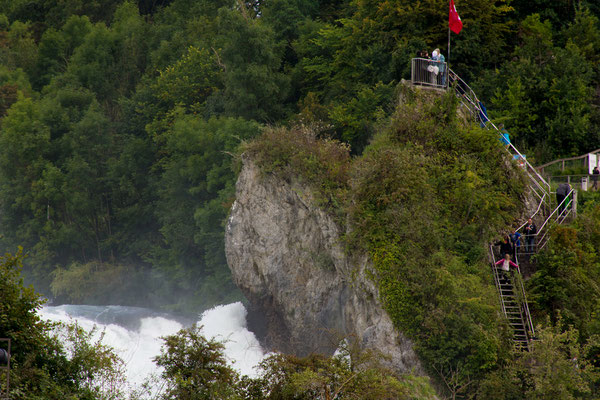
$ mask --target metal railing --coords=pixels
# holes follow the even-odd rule
[[[412,58],[411,73],[411,83],[414,85],[419,85],[445,89],[448,87],[448,68],[447,63],[423,58]]]
[[[490,261],[492,265],[492,271],[494,279],[495,286],[496,286],[499,298],[502,311],[505,316],[507,315],[506,310],[504,299],[502,295],[498,271],[495,264],[495,258],[493,248],[491,244],[489,249],[490,253]]]
[[[548,241],[548,237],[549,229],[552,223],[556,223],[561,224],[571,213],[573,209],[575,190],[572,188],[569,192],[546,219],[536,234],[537,251],[542,250]]]
[[[450,87],[454,90],[461,103],[469,112],[474,120],[478,120],[485,129],[495,129],[498,133],[500,138],[502,138],[502,132],[487,116],[481,107],[481,103],[475,93],[469,85],[453,71],[448,67],[446,63],[423,58],[413,58],[411,62],[411,84],[418,85],[436,87],[446,89]],[[544,198],[543,194],[549,194],[550,190],[550,186],[546,181],[518,150],[511,143],[507,143],[506,149],[513,157],[518,159],[522,164],[525,171],[533,183],[532,188],[540,200]],[[538,193],[541,189],[542,193]]]
[[[449,85],[454,91],[462,106],[468,110],[473,120],[478,120],[478,114],[481,110],[479,105],[480,103],[475,93],[472,89],[466,82],[450,69],[449,70]]]
[[[548,195],[544,193],[542,198],[536,210],[535,211],[529,218],[534,219],[537,215],[541,209],[543,204],[544,204],[545,197],[548,196]],[[517,232],[522,230],[528,222],[529,221],[526,221],[516,229]]]
[[[482,108],[481,103],[473,89],[457,74],[449,68],[443,62],[445,68],[444,73],[446,77],[446,84],[436,81],[437,85],[426,82],[431,82],[431,75],[428,71],[431,64],[436,62],[427,59],[419,58],[412,59],[411,76],[411,80],[413,84],[429,85],[444,88],[449,87],[453,89],[462,106],[466,108],[473,119],[477,121],[487,129],[492,129],[497,131],[500,139],[503,139],[503,133],[489,118]],[[524,170],[534,185],[532,187],[538,198],[542,199],[544,194],[549,194],[550,190],[550,185],[546,181],[539,173],[516,148],[512,143],[508,143],[505,147],[507,152],[520,162]]]
[[[540,201],[534,215],[539,213],[543,205],[547,204],[547,209],[551,209],[550,202],[551,186],[516,148],[513,144],[505,140],[503,133],[488,117],[481,103],[472,88],[444,63],[440,63],[435,61],[422,58],[414,58],[411,64],[411,81],[413,85],[428,86],[447,89],[452,87],[461,104],[468,112],[473,120],[479,122],[483,128],[495,130],[498,134],[499,139],[505,143],[505,149],[514,159],[518,160],[520,164],[530,181],[529,187]],[[514,288],[518,287],[521,304],[521,318],[526,317],[523,323],[527,325],[526,334],[528,338],[535,335],[533,323],[529,309],[522,277],[520,272],[517,268],[517,275],[518,285],[513,284]],[[506,307],[502,293],[492,245],[490,245],[490,252],[495,282],[500,299],[503,312],[507,315]],[[536,234],[537,237],[551,218],[565,201],[563,201],[544,222]],[[565,199],[571,199],[573,189]],[[525,223],[518,228],[523,228]],[[562,218],[567,218],[565,214]],[[560,214],[564,214],[563,210]]]
[[[529,339],[535,337],[535,329],[528,305],[528,303],[521,273],[518,267],[513,273],[513,281],[512,286],[515,291],[518,289],[519,294],[521,318],[526,326],[527,346],[529,346]],[[492,269],[494,280],[500,300],[500,304],[505,317],[508,317],[504,296],[502,292],[498,268],[496,264],[494,251],[492,245],[490,245],[489,250],[491,259]],[[518,281],[518,286],[513,282]],[[515,260],[518,266],[518,259]]]
[[[513,274],[513,276],[516,276],[516,280],[519,282],[518,286],[520,294],[522,313],[525,314],[525,322],[527,326],[527,332],[528,339],[534,337],[535,337],[535,331],[534,326],[528,305],[527,296],[526,298],[526,293],[523,282],[523,278],[518,268]]]
[[[589,154],[595,154],[600,155],[600,149],[597,149],[586,154],[580,156],[565,158],[557,159],[539,166],[537,168],[540,173],[544,174],[549,167],[555,167],[553,169],[564,171],[566,167],[572,167],[574,165],[580,168],[588,169],[588,158]]]
[[[561,183],[566,183],[580,187],[582,190],[589,191],[592,187],[594,183],[594,178],[599,179],[598,175],[588,174],[572,174],[570,175],[560,175],[548,176],[548,180],[551,185],[555,186]],[[598,189],[598,183],[596,183],[596,189]]]
[[[559,205],[552,211],[533,235],[528,235],[522,232],[527,222],[524,223],[517,228],[516,232],[522,233],[522,237],[525,241],[525,246],[521,245],[519,249],[515,249],[515,254],[528,255],[533,255],[543,248],[547,243],[549,238],[548,235],[551,225],[555,223],[560,224],[573,213],[573,209],[575,201],[576,190],[572,188]],[[527,239],[532,236],[534,237],[533,246],[528,245]],[[531,217],[533,219],[538,214],[540,207],[538,209]],[[522,250],[524,246],[526,250]]]

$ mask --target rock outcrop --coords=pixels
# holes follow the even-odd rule
[[[369,265],[367,257],[358,260],[350,258],[344,250],[339,226],[331,216],[316,205],[308,188],[296,182],[287,182],[272,175],[262,173],[251,160],[246,157],[237,184],[236,200],[232,208],[226,231],[226,256],[235,282],[249,300],[250,326],[261,337],[268,348],[302,356],[314,352],[329,354],[336,350],[342,337],[350,337],[358,340],[364,348],[373,348],[389,356],[392,366],[399,371],[412,370],[421,374],[422,368],[410,341],[394,328],[390,319],[380,304],[377,288],[366,275]]]

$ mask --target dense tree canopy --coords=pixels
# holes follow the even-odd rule
[[[370,253],[380,271],[384,303],[397,326],[417,340],[421,355],[433,367],[465,368],[473,374],[457,376],[457,386],[476,376],[481,392],[498,394],[496,378],[513,377],[506,393],[526,384],[531,396],[552,396],[536,386],[540,379],[554,377],[525,370],[538,359],[520,358],[511,370],[508,360],[516,359],[499,350],[500,336],[486,334],[497,327],[477,271],[461,281],[456,272],[474,266],[481,257],[479,242],[519,210],[507,199],[520,191],[519,182],[497,174],[499,156],[490,150],[495,140],[480,131],[457,127],[450,98],[427,107],[413,104],[395,109],[399,83],[410,76],[410,60],[420,50],[439,47],[447,55],[447,0],[402,1],[398,0],[158,0],[152,1],[0,0],[0,243],[5,250],[27,249],[24,269],[27,279],[46,295],[64,301],[146,305],[196,313],[213,304],[239,296],[229,278],[223,247],[224,222],[233,200],[240,145],[260,135],[272,141],[258,155],[284,154],[290,146],[305,145],[310,149],[288,154],[291,165],[305,166],[303,157],[316,157],[305,172],[326,192],[322,199],[329,208],[340,204],[349,178],[358,185],[350,215],[366,235],[360,246]],[[516,144],[535,164],[600,148],[600,6],[593,0],[455,0],[465,28],[453,37],[449,65],[477,91],[495,121],[503,122]],[[554,253],[539,255],[539,270],[530,283],[537,315],[565,329],[544,331],[549,344],[533,357],[545,358],[547,349],[590,351],[597,334],[597,257],[590,243],[598,243],[597,212],[588,211],[578,225],[554,232]],[[449,268],[433,278],[410,260],[426,256],[431,267],[442,259],[450,259]],[[415,223],[414,214],[431,223],[435,239]],[[577,377],[565,392],[589,395]],[[401,228],[409,229],[422,247],[407,246]],[[418,323],[445,328],[437,336],[419,331]],[[427,206],[415,199],[436,193],[446,196]],[[307,390],[303,378],[312,371],[300,371],[293,390]],[[305,127],[313,127],[319,142],[304,140]],[[22,297],[35,309],[39,301],[25,291]],[[437,286],[419,287],[425,278],[435,280]],[[385,182],[385,195],[370,190]],[[566,259],[577,268],[566,269],[558,261]],[[569,372],[561,358],[555,370]],[[398,272],[403,276],[409,288],[397,283]],[[398,201],[407,201],[404,209],[392,206]],[[409,304],[427,305],[406,311]],[[381,151],[392,144],[405,147]],[[476,294],[485,301],[471,301]]]

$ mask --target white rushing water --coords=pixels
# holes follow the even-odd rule
[[[185,326],[191,325],[191,321],[184,321],[168,315],[141,308],[117,306],[62,305],[43,307],[39,313],[42,318],[53,321],[70,323],[77,322],[79,326],[89,331],[96,325],[98,334],[104,332],[103,343],[113,347],[126,364],[128,382],[135,387],[139,385],[152,374],[159,371],[151,359],[159,354],[162,342],[159,337],[174,334]],[[203,327],[202,332],[208,339],[214,338],[225,343],[225,356],[232,366],[242,374],[254,377],[258,374],[254,367],[266,356],[254,335],[246,327],[246,311],[243,305],[239,302],[231,304],[218,306],[204,312],[196,323]]]

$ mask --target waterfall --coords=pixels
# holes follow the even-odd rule
[[[194,322],[143,308],[120,306],[63,305],[60,306],[45,306],[38,312],[41,318],[53,321],[70,323],[77,322],[79,326],[89,331],[96,325],[98,335],[104,332],[103,343],[114,348],[116,352],[125,362],[128,382],[134,389],[153,373],[161,373],[151,359],[159,354],[162,343],[161,336],[171,335]],[[230,365],[243,375],[257,377],[255,366],[266,356],[254,335],[246,327],[246,310],[242,303],[237,303],[217,306],[202,313],[196,323],[202,327],[202,333],[209,339],[213,338],[224,343],[225,347],[224,354]]]

